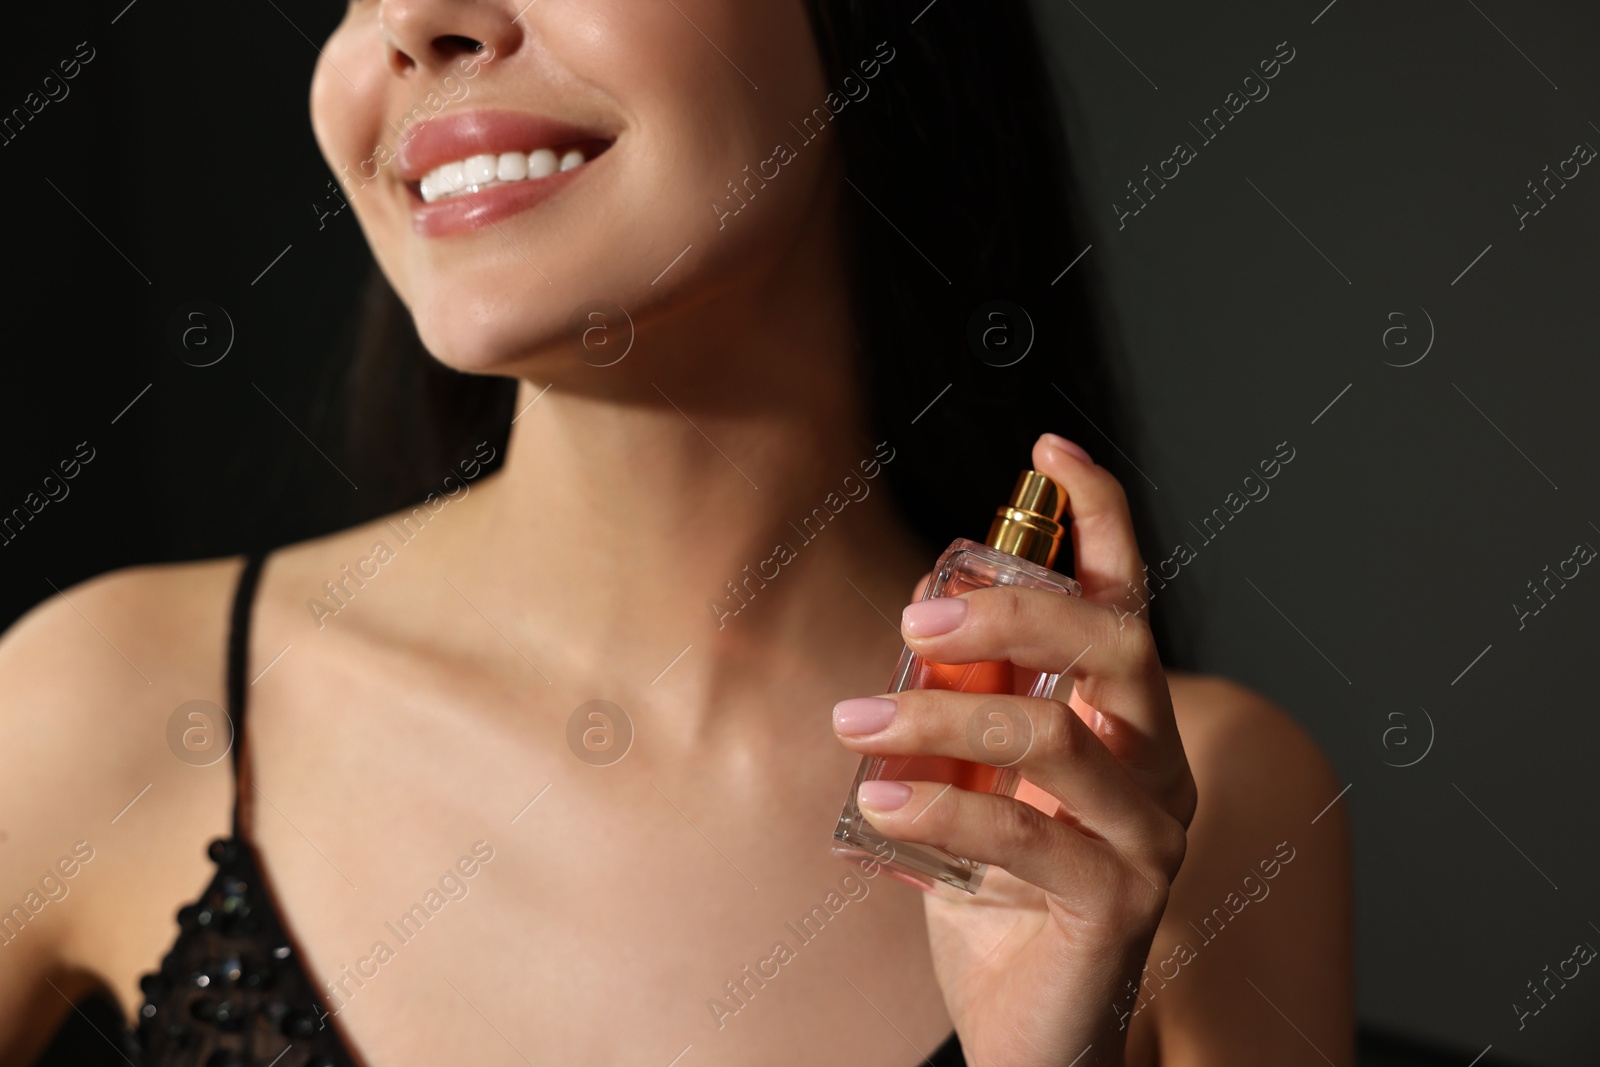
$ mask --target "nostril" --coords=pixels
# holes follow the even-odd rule
[[[483,53],[487,46],[478,40],[462,35],[450,34],[433,37],[426,56],[420,55],[414,50],[410,52],[397,47],[390,47],[390,63],[399,74],[407,74],[419,68],[419,58],[422,64],[438,62],[450,62],[464,57]]]
[[[434,39],[434,47],[441,56],[447,58],[455,58],[461,55],[476,53],[482,51],[484,47],[483,43],[468,37],[460,35],[444,35]]]

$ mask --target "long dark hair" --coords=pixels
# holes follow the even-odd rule
[[[875,437],[893,443],[897,458],[883,469],[902,514],[934,551],[956,536],[982,537],[1039,433],[1049,429],[1082,443],[1126,485],[1140,531],[1151,530],[1143,479],[1120,455],[1142,438],[1132,412],[1120,402],[1120,342],[1102,310],[1110,307],[1092,253],[1073,263],[1092,241],[1068,141],[1067,118],[1076,114],[1066,81],[1052,78],[1027,0],[942,0],[904,4],[872,0],[805,0],[829,88],[845,96],[848,77],[855,95],[832,122],[848,179],[842,219],[862,381],[870,402]],[[367,517],[416,502],[483,439],[503,452],[515,399],[515,378],[460,374],[435,360],[422,349],[408,314],[375,268],[366,292],[346,402],[349,460],[357,468]],[[1151,616],[1166,663],[1183,666],[1188,653],[1171,622],[1175,602],[1165,594]],[[864,94],[862,63],[889,54]],[[1067,549],[1056,568],[1071,571]]]

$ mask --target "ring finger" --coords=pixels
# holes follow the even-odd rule
[[[916,757],[949,757],[1010,768],[1063,803],[1063,817],[1122,849],[1141,851],[1160,846],[1169,835],[1168,816],[1072,709],[1057,700],[928,689],[843,701],[834,710],[835,729],[844,744],[862,753],[887,759],[885,778],[919,779],[932,774]]]

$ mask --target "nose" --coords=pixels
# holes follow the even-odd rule
[[[390,68],[399,75],[438,71],[465,55],[486,51],[497,59],[510,55],[522,42],[524,31],[520,12],[499,0],[382,0],[378,16]]]

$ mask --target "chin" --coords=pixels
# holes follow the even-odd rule
[[[465,373],[512,374],[525,369],[536,359],[547,364],[567,351],[565,316],[559,315],[557,305],[545,297],[546,307],[529,306],[534,300],[496,293],[451,291],[447,286],[412,305],[412,312],[419,337],[429,353],[445,365]]]

